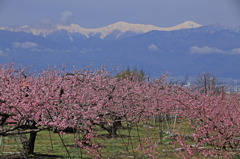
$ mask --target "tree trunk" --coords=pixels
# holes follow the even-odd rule
[[[28,154],[33,154],[34,153],[34,149],[35,143],[37,132],[32,132],[30,133],[29,142],[29,149]]]
[[[117,134],[117,130],[122,126],[121,121],[116,121],[112,123],[114,124],[110,127],[109,127],[107,131],[108,131],[109,135],[110,136],[114,136],[112,135],[116,136]]]
[[[28,156],[30,149],[29,144],[29,140],[28,142],[26,134],[22,134],[21,133],[20,138],[22,144],[23,152],[26,156]]]
[[[33,154],[34,153],[35,139],[36,141],[37,132],[30,132],[30,135],[28,140],[26,134],[21,134],[20,137],[23,147],[23,151],[25,155]],[[34,125],[36,125],[36,122],[34,121],[30,121],[31,126],[30,124],[31,129],[35,129],[38,128]]]

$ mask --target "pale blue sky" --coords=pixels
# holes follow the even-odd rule
[[[51,24],[63,23],[61,24],[75,23],[87,28],[94,28],[103,26],[114,23],[118,21],[124,21],[132,23],[150,24],[158,26],[173,26],[188,20],[191,20],[204,25],[217,23],[230,26],[240,25],[240,0],[0,0],[0,26],[8,26],[31,25],[42,27],[47,27]]]

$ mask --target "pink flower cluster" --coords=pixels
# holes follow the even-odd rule
[[[189,124],[193,131],[195,146],[187,145],[184,138],[180,133],[180,129],[176,129],[173,133],[175,141],[171,142],[177,147],[176,141],[183,149],[186,153],[179,152],[183,158],[192,157],[196,152],[209,155],[216,155],[222,156],[230,154],[231,150],[235,150],[240,148],[239,132],[240,132],[240,118],[239,96],[235,95],[230,95],[223,98],[218,96],[201,94],[196,90],[189,90],[177,85],[167,85],[164,76],[162,79],[149,82],[143,81],[138,81],[128,77],[124,79],[114,77],[104,69],[90,71],[89,69],[79,70],[75,70],[70,74],[66,68],[59,70],[55,68],[43,71],[37,75],[27,71],[27,69],[15,68],[14,64],[0,66],[0,134],[5,135],[10,131],[15,131],[27,121],[35,121],[38,127],[45,126],[53,127],[62,130],[68,127],[74,128],[84,135],[81,141],[75,141],[90,154],[101,158],[102,148],[96,143],[90,141],[97,137],[93,129],[94,125],[101,125],[104,129],[104,124],[109,125],[120,120],[134,124],[153,116],[164,115],[175,115],[179,118],[188,120]],[[149,151],[140,145],[138,147],[145,154],[152,158],[155,150],[154,146]],[[207,144],[213,148],[207,150],[200,148]],[[153,145],[148,135],[146,141]],[[4,129],[6,125],[11,125],[11,129]]]

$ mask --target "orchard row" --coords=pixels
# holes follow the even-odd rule
[[[0,66],[0,135],[7,136],[15,133],[20,134],[31,133],[33,138],[29,139],[30,150],[26,153],[32,153],[34,149],[34,137],[37,133],[43,129],[51,127],[61,131],[67,128],[72,128],[82,134],[84,138],[75,141],[81,148],[86,150],[87,154],[91,155],[96,158],[101,158],[102,147],[93,141],[97,136],[98,132],[94,131],[95,126],[99,127],[110,135],[116,135],[119,128],[123,122],[133,124],[137,124],[151,117],[160,116],[181,118],[180,123],[184,121],[188,123],[193,131],[192,135],[196,144],[191,145],[186,142],[184,135],[180,133],[181,124],[173,130],[171,130],[172,143],[182,158],[191,158],[196,154],[208,156],[231,156],[233,151],[239,151],[240,145],[240,116],[239,95],[226,95],[202,94],[200,91],[183,87],[176,84],[167,84],[165,75],[161,79],[149,81],[138,80],[133,73],[123,79],[121,76],[114,76],[103,68],[99,70],[89,69],[75,70],[70,73],[65,69],[59,70],[55,69],[47,69],[36,75],[30,73],[25,69],[15,68],[13,64]],[[152,151],[145,151],[141,142],[136,147],[142,148],[143,152],[151,158],[157,158],[156,153]],[[211,145],[207,148],[201,148],[205,145]]]

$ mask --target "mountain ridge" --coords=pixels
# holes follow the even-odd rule
[[[196,23],[192,21],[186,21],[182,23],[175,26],[169,27],[160,27],[152,25],[138,24],[134,24],[121,21],[118,22],[114,23],[103,27],[90,29],[81,27],[77,24],[63,25],[59,25],[61,24],[54,25],[50,28],[46,29],[36,28],[31,27],[27,25],[18,27],[0,27],[0,30],[6,30],[10,31],[17,32],[21,31],[34,34],[35,35],[47,36],[55,31],[65,30],[69,32],[70,33],[79,33],[87,37],[88,38],[95,35],[99,34],[100,39],[103,39],[112,33],[116,30],[120,32],[116,35],[116,39],[122,35],[127,32],[132,32],[138,34],[140,34],[148,32],[154,30],[164,31],[168,31],[186,29],[201,27],[202,25]]]
[[[4,30],[0,30],[0,63],[8,62],[14,59],[15,62],[28,66],[34,64],[35,68],[43,68],[49,65],[74,64],[79,67],[88,66],[92,63],[97,67],[106,64],[124,67],[130,66],[131,67],[135,66],[139,68],[143,68],[147,73],[156,77],[159,74],[165,73],[167,71],[174,75],[196,75],[199,73],[211,72],[220,77],[235,77],[240,78],[240,65],[239,61],[240,57],[240,33],[238,29],[224,27],[217,25],[207,25],[196,28],[167,31],[162,31],[154,30],[140,34],[135,34],[129,31],[125,33],[118,38],[114,39],[117,35],[121,34],[121,30],[116,30],[102,39],[100,38],[101,34],[97,32],[90,35],[89,33],[89,38],[77,32],[71,33],[63,29],[50,33],[45,37],[28,33],[22,31],[18,32],[13,32]],[[120,25],[131,26],[123,23],[119,23],[107,29],[117,28]],[[23,26],[22,29],[27,29],[29,26]]]

